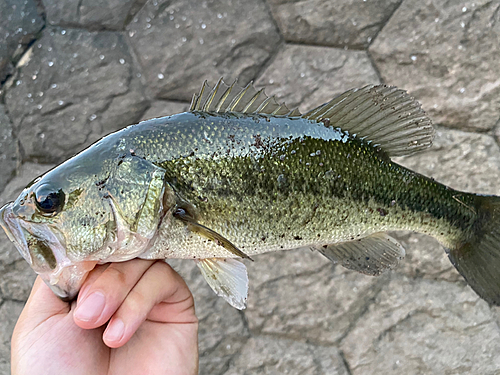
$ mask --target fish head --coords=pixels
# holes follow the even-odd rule
[[[9,203],[0,209],[0,223],[9,238],[15,245],[20,253],[33,269],[60,298],[70,300],[76,296],[89,271],[94,268],[98,260],[93,255],[100,252],[108,240],[112,218],[111,206],[102,203],[98,188],[89,178],[85,179],[78,178],[79,174],[67,176],[67,167],[59,172],[57,168],[34,180],[24,189],[14,202]]]

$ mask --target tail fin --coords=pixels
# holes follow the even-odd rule
[[[450,260],[460,273],[479,296],[491,304],[500,305],[500,197],[492,196],[477,196],[477,202],[478,218],[474,226],[474,233],[467,242],[454,249],[450,249],[448,255]]]

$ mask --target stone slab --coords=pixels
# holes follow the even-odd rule
[[[148,86],[157,98],[190,101],[193,93],[198,92],[204,80],[214,83],[222,76],[229,82],[236,78],[245,83],[254,78],[264,63],[274,54],[280,40],[277,30],[263,0],[207,1],[197,4],[180,0],[172,1],[149,1],[127,27],[130,42],[134,48],[147,80]]]

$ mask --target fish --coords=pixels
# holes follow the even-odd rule
[[[221,78],[212,88],[205,80],[187,112],[143,121],[107,135],[83,151],[32,181],[16,199],[0,209],[0,224],[23,257],[56,295],[65,300],[74,299],[89,273],[97,264],[126,261],[134,258],[167,260],[173,258],[194,260],[211,289],[235,308],[242,309],[246,306],[249,284],[245,262],[253,261],[261,253],[302,248],[315,250],[333,262],[366,275],[376,276],[395,268],[405,256],[405,249],[387,231],[409,230],[433,236],[442,244],[451,262],[476,293],[490,304],[500,305],[500,197],[455,190],[391,161],[393,157],[413,154],[431,146],[434,134],[432,122],[415,99],[405,91],[392,86],[373,85],[352,89],[303,114],[248,84],[242,88],[235,82],[228,86]]]

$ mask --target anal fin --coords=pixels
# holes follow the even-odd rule
[[[373,276],[379,275],[389,269],[395,268],[405,255],[405,249],[396,240],[385,233],[375,233],[375,234],[362,238],[356,240],[327,245],[317,248],[321,253],[334,263],[339,263],[344,267],[361,273]]]
[[[208,258],[201,260],[196,260],[196,263],[205,279],[210,286],[217,295],[224,298],[230,305],[240,310],[245,309],[248,292],[248,278],[246,266],[238,260],[230,258]]]

